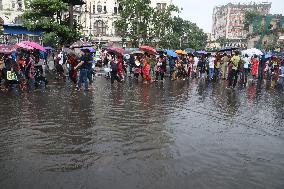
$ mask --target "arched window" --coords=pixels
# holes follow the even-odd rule
[[[97,36],[101,35],[104,36],[106,35],[106,28],[107,28],[105,23],[101,20],[97,20],[94,24],[94,35]]]
[[[100,2],[98,2],[97,8],[97,12],[100,13],[101,13],[103,8]]]

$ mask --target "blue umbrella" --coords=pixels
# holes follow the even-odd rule
[[[175,58],[179,56],[172,50],[166,50],[167,55],[172,57]]]
[[[265,59],[268,59],[272,57],[272,54],[266,54],[265,57]]]
[[[84,47],[80,49],[83,50],[88,50],[92,53],[96,52],[95,51],[95,49],[91,47]]]

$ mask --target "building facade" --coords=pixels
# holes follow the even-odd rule
[[[23,12],[25,9],[24,0],[0,0],[0,17],[3,19],[4,23],[10,23],[17,24],[19,21],[20,23],[19,16],[23,14]]]
[[[94,41],[99,43],[116,42],[120,42],[121,38],[117,36],[114,22],[118,19],[121,9],[119,5],[118,0],[84,0],[86,4],[79,6],[74,6],[74,19],[78,24],[82,26],[82,32],[84,36]],[[8,23],[17,24],[20,20],[18,19],[25,9],[24,0],[0,0],[0,16],[4,21],[4,23]],[[165,8],[172,3],[172,0],[151,0],[151,6],[156,8],[161,9]],[[68,13],[64,14],[63,13],[63,17],[68,17]]]
[[[83,27],[82,31],[84,35],[95,42],[100,43],[109,43],[107,42],[114,43],[121,42],[122,40],[117,34],[115,27],[115,22],[119,17],[120,12],[122,10],[119,4],[118,0],[85,0],[86,5],[78,6],[74,7],[74,19]],[[172,0],[151,0],[151,6],[158,9],[162,9],[165,8],[172,3]]]
[[[245,15],[246,11],[254,11],[258,12],[263,15],[269,14],[271,6],[271,3],[267,3],[263,2],[263,3],[256,4],[258,3],[242,4],[234,4],[230,3],[226,5],[220,6],[215,7],[213,10],[213,22],[212,33],[215,39],[223,38],[234,41],[236,42],[241,41],[246,38],[247,33],[244,27]],[[244,44],[240,44],[238,45],[242,45]]]

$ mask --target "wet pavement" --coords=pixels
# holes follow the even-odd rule
[[[143,189],[171,188],[226,189],[284,189],[284,93],[265,84],[260,85],[256,84],[234,91],[226,90],[222,80],[220,83],[207,83],[196,81],[182,81],[159,83],[145,86],[141,83],[129,82],[112,86],[103,79],[97,79],[95,89],[89,92],[76,92],[71,87],[52,83],[46,91],[39,91],[32,93],[13,94],[0,93],[0,188],[7,189],[72,188],[77,189],[92,188]]]

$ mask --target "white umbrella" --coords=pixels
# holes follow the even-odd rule
[[[258,49],[254,48],[250,48],[252,49],[249,49],[242,51],[242,55],[243,55],[247,54],[250,58],[251,57],[254,55],[259,55],[257,56],[262,55],[263,55],[262,51]]]

